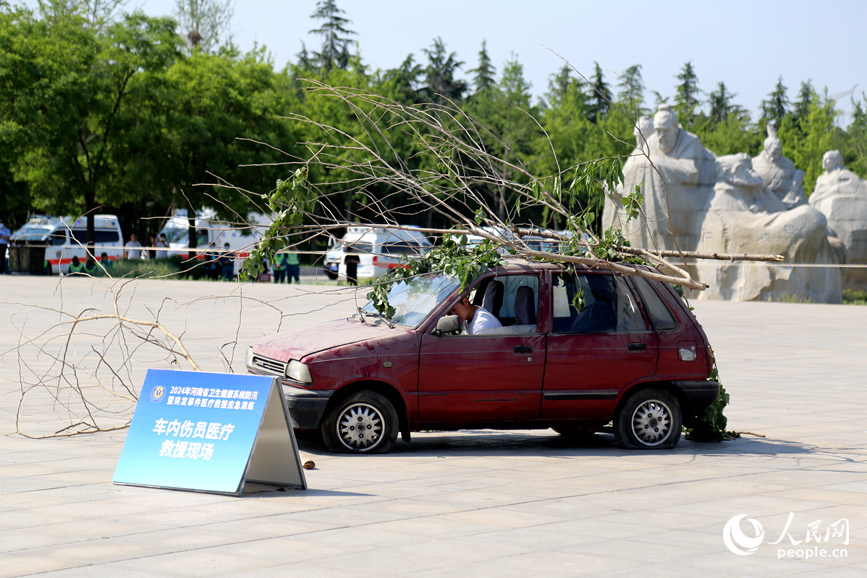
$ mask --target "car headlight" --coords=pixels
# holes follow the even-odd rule
[[[249,346],[245,356],[245,364],[247,368],[252,368],[253,366],[253,357],[254,355],[252,345],[250,348]]]
[[[291,360],[287,365],[285,373],[287,378],[300,383],[312,383],[312,378],[309,369],[307,365],[297,360]]]

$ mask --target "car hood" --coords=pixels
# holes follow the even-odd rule
[[[254,341],[251,345],[255,354],[284,362],[293,359],[301,359],[305,356],[318,352],[362,341],[372,340],[405,332],[409,330],[401,327],[390,328],[382,321],[370,321],[364,323],[352,318],[332,321],[313,327],[289,330]]]

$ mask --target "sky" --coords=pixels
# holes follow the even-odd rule
[[[678,75],[685,63],[691,60],[705,97],[723,80],[735,103],[755,113],[781,75],[791,101],[795,100],[802,81],[810,81],[820,93],[826,88],[830,97],[852,91],[858,100],[867,92],[867,30],[867,3],[863,0],[670,0],[666,1],[642,0],[337,0],[351,24],[363,60],[370,70],[396,68],[411,52],[419,63],[426,61],[423,51],[439,36],[464,64],[462,74],[476,67],[483,40],[499,73],[514,54],[522,65],[536,97],[547,92],[549,78],[567,61],[588,78],[598,61],[612,87],[619,82],[617,75],[632,65],[641,64],[647,102],[655,102],[651,90],[673,98]],[[278,70],[295,59],[303,41],[311,52],[319,49],[321,39],[308,31],[320,25],[309,17],[316,8],[316,0],[236,0],[232,28],[233,40],[245,51],[257,44],[267,46]],[[128,8],[140,7],[149,15],[172,15],[177,0],[130,0]],[[844,115],[852,110],[848,94],[837,103]]]

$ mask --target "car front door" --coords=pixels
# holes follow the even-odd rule
[[[539,275],[497,276],[504,285],[503,304],[498,316],[504,326],[480,335],[440,335],[430,332],[423,336],[420,349],[419,374],[419,419],[425,422],[457,422],[474,423],[534,419],[538,418],[545,361],[546,336],[538,332],[539,290]],[[522,311],[516,311],[515,300],[523,299],[524,306]],[[532,305],[525,306],[528,298]]]
[[[551,333],[548,337],[547,358],[541,414],[544,419],[568,419],[609,420],[618,392],[627,384],[654,373],[656,368],[658,343],[656,334],[648,328],[635,298],[624,279],[610,274],[592,273],[574,275],[564,273],[552,275]]]

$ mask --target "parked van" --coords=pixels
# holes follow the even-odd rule
[[[87,216],[76,219],[69,217],[60,218],[50,216],[39,215],[31,216],[27,223],[12,235],[9,242],[20,245],[45,245],[45,270],[47,274],[67,273],[73,257],[77,256],[82,263],[87,259],[87,252],[85,248],[87,241]],[[95,246],[92,253],[101,261],[101,254],[106,252],[109,259],[114,260],[123,257],[123,238],[118,219],[115,215],[95,215]]]
[[[235,258],[235,274],[237,274],[242,263],[256,244],[261,240],[271,221],[262,215],[256,214],[251,215],[252,228],[237,228],[226,222],[218,220],[215,211],[206,208],[196,213],[196,226],[198,259],[203,260],[205,251],[211,246],[218,251],[223,251],[227,243]],[[170,255],[188,254],[189,244],[189,224],[187,210],[180,209],[175,211],[174,216],[169,219],[159,234],[165,234]]]
[[[355,226],[349,227],[346,234],[339,243],[326,253],[324,265],[326,274],[330,279],[346,278],[346,257],[351,256],[357,260],[357,278],[378,278],[390,269],[400,266],[402,257],[422,255],[432,248],[432,244],[422,232],[409,229],[395,229],[382,224],[375,226]]]

